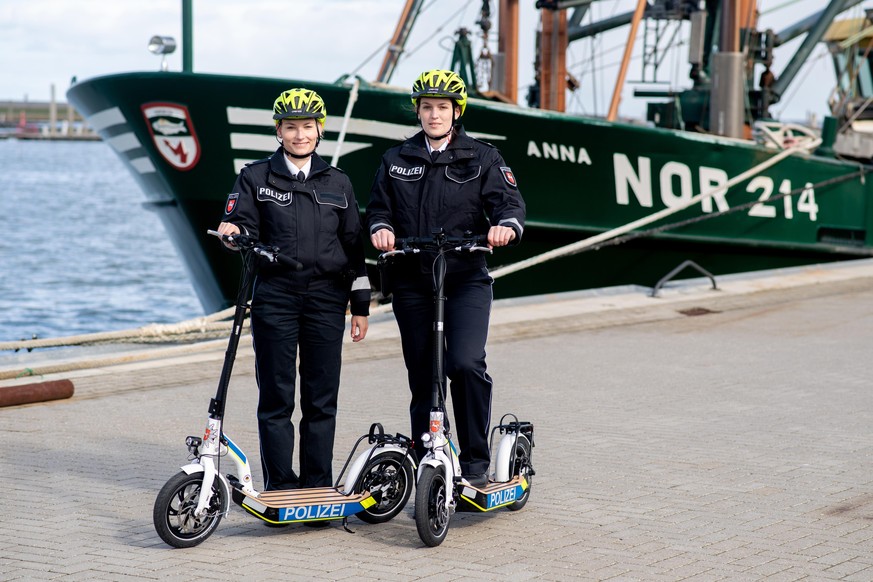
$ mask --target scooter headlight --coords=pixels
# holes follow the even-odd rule
[[[432,435],[428,432],[422,434],[421,439],[421,444],[426,448],[432,448],[433,445],[432,440]]]
[[[186,445],[188,449],[190,454],[194,455],[198,454],[200,445],[202,444],[202,439],[198,437],[192,436],[188,436],[186,439]]]

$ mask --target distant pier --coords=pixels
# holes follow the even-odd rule
[[[96,141],[102,138],[90,128],[82,116],[69,103],[56,101],[54,85],[51,86],[51,101],[0,101],[0,139],[57,140],[79,140]],[[59,117],[59,112],[64,114],[63,118]]]

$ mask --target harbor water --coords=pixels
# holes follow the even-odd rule
[[[173,323],[204,314],[178,254],[156,214],[144,207],[145,197],[135,180],[104,142],[0,140],[0,199],[6,216],[0,250],[0,341],[58,337],[135,328],[152,323]]]

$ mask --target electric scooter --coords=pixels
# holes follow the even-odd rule
[[[325,487],[259,492],[254,489],[249,461],[242,449],[222,430],[228,387],[246,312],[250,309],[249,299],[259,262],[280,263],[297,270],[303,268],[300,263],[281,254],[278,248],[265,245],[246,235],[223,235],[215,231],[207,231],[240,250],[244,266],[242,280],[236,302],[232,328],[215,397],[210,402],[204,437],[187,436],[186,442],[191,461],[165,484],[155,500],[153,515],[154,526],[161,539],[171,546],[181,548],[197,546],[211,536],[228,511],[230,499],[252,515],[271,525],[319,521],[342,520],[346,531],[348,517],[353,515],[368,523],[381,523],[389,521],[401,512],[411,495],[415,466],[411,452],[413,444],[411,439],[400,434],[389,436],[377,422],[371,425],[369,432],[357,440],[333,487]],[[226,455],[233,461],[235,473],[224,475],[220,462]],[[365,439],[369,446],[351,462],[358,447]]]
[[[457,446],[453,443],[446,411],[445,393],[446,381],[444,366],[445,337],[444,324],[446,254],[453,252],[492,252],[486,244],[486,237],[467,235],[460,238],[449,238],[441,230],[429,238],[399,238],[395,240],[395,250],[381,253],[382,269],[391,257],[417,254],[423,251],[436,252],[434,261],[433,396],[429,428],[420,438],[427,452],[419,462],[416,479],[415,520],[420,539],[428,546],[439,546],[447,536],[451,515],[456,511],[486,512],[505,507],[513,511],[521,510],[529,500],[532,478],[535,473],[532,463],[532,449],[534,445],[534,428],[531,422],[521,421],[513,414],[505,414],[491,432],[489,444],[493,460],[487,485],[475,487],[462,478]]]

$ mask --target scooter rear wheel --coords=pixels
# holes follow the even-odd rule
[[[420,538],[427,546],[434,547],[442,543],[448,532],[450,517],[447,501],[451,491],[447,485],[444,472],[439,468],[432,465],[425,465],[422,469],[416,487],[415,510],[415,521]]]
[[[155,501],[153,515],[155,529],[163,541],[176,548],[187,548],[196,546],[204,541],[214,532],[228,508],[228,497],[219,480],[215,480],[212,487],[213,494],[205,515],[198,517],[194,515],[202,486],[203,472],[191,474],[182,471],[171,478],[162,488]]]
[[[515,453],[513,456],[509,474],[512,476],[523,476],[527,482],[528,487],[520,498],[516,501],[508,506],[508,510],[517,511],[523,508],[529,500],[532,483],[532,476],[530,470],[532,466],[531,461],[532,449],[531,444],[527,437],[523,435],[518,435],[515,447]]]
[[[411,494],[413,481],[413,470],[411,462],[406,454],[395,452],[387,452],[371,458],[365,466],[358,481],[357,492],[369,491],[378,500],[376,504],[356,514],[363,521],[374,524],[387,522],[397,516],[404,508]]]

